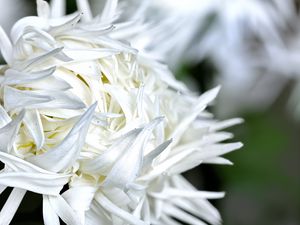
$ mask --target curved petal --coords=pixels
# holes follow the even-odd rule
[[[76,213],[65,200],[62,196],[58,195],[59,196],[47,196],[50,205],[58,216],[68,225],[82,225],[79,217]]]
[[[89,210],[90,206],[91,203],[93,199],[97,188],[96,187],[86,186],[76,186],[70,188],[62,194],[63,197],[68,203],[75,211],[85,211]]]
[[[25,114],[25,113],[24,109],[15,119],[10,122],[0,129],[0,151],[8,152],[10,151],[12,147],[18,131]]]
[[[91,21],[93,17],[92,14],[88,0],[76,0],[77,6],[80,12],[81,11],[83,13],[82,18],[84,22],[86,22]]]
[[[138,175],[142,166],[143,160],[143,152],[149,138],[153,130],[159,123],[163,121],[163,117],[159,117],[154,120],[145,126],[143,129],[138,135],[125,154],[122,155],[117,161],[105,179],[103,185],[108,186],[113,185],[122,188],[126,188],[128,184],[134,181],[134,180]]]
[[[69,176],[65,175],[53,174],[47,174],[28,172],[7,172],[3,171],[5,172],[0,173],[0,184],[2,185],[24,189],[30,191],[41,194],[52,195],[58,195],[63,187],[68,181],[69,180]]]
[[[28,130],[36,145],[36,148],[39,149],[43,146],[45,139],[42,124],[41,120],[40,115],[37,110],[27,110],[24,119],[24,123],[26,126]]]
[[[50,7],[48,3],[46,1],[42,0],[38,0],[36,1],[37,5],[37,13],[39,17],[46,18],[46,19],[49,18],[50,14]]]
[[[51,67],[51,68],[37,72],[31,73],[25,72],[21,72],[13,69],[9,69],[5,71],[5,76],[1,84],[8,85],[15,85],[28,83],[36,81],[47,77],[53,74],[56,69],[56,67]]]
[[[85,143],[85,139],[91,120],[92,120],[94,111],[98,103],[95,103],[85,112],[74,126],[67,136],[62,142],[61,144],[43,154],[35,156],[30,157],[26,159],[34,164],[46,169],[54,172],[65,171],[68,167],[72,166],[77,159],[79,155],[81,149]]]
[[[93,173],[91,174],[97,173],[105,175],[107,175],[112,166],[121,155],[125,154],[125,152],[130,146],[136,138],[138,134],[143,130],[141,129],[134,129],[121,137],[113,144],[102,154],[95,158],[94,159],[85,161],[82,163],[81,170],[87,173]]]
[[[4,89],[4,107],[9,111],[16,109],[25,108],[29,108],[34,109],[39,108],[43,108],[69,109],[80,109],[85,107],[85,104],[77,97],[71,93],[67,92],[59,91],[35,90],[37,91],[23,91],[13,88],[6,86]]]
[[[13,50],[12,45],[8,37],[2,27],[0,25],[0,51],[3,57],[7,63],[11,65],[13,63],[12,60],[13,60],[12,57]]]
[[[0,105],[0,128],[1,128],[8,124],[11,120],[11,119],[4,108],[3,109],[2,105]]]

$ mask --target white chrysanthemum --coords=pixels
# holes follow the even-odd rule
[[[63,10],[62,1],[52,1],[52,8],[45,1],[37,0],[38,16],[26,17],[17,22],[11,30],[11,41],[0,28],[1,51],[7,63],[1,67],[0,146],[0,160],[6,167],[0,172],[0,193],[7,187],[14,188],[0,213],[1,224],[9,224],[26,192],[31,191],[43,195],[43,216],[45,225],[59,224],[59,217],[68,225],[85,224],[132,224],[136,225],[153,224],[177,224],[174,218],[193,224],[203,224],[202,219],[212,224],[220,224],[220,217],[217,211],[207,200],[222,197],[223,193],[196,191],[180,174],[202,163],[231,164],[220,155],[242,147],[240,143],[219,143],[232,137],[230,133],[218,131],[241,121],[240,119],[218,122],[204,109],[217,96],[218,87],[198,97],[188,91],[185,85],[175,80],[166,66],[141,55],[127,44],[111,39],[112,32],[117,32],[123,24],[110,25],[116,18],[116,1],[108,1],[101,15],[92,19],[87,1],[78,1],[78,7],[84,13],[62,16]],[[66,191],[60,193],[65,185]]]

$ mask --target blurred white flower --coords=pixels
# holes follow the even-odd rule
[[[64,16],[64,1],[55,0],[51,2],[51,8],[46,1],[37,0],[37,16],[26,17],[16,22],[11,31],[10,39],[0,27],[0,50],[7,64],[0,67],[1,92],[0,121],[0,160],[6,167],[0,172],[0,194],[8,187],[14,188],[0,213],[0,223],[4,225],[10,223],[27,190],[43,195],[43,216],[45,225],[59,224],[59,218],[69,225],[84,224],[132,224],[136,225],[153,224],[174,225],[176,219],[192,224],[203,224],[203,220],[213,224],[219,224],[221,220],[218,212],[206,199],[222,198],[225,193],[198,191],[182,177],[181,173],[203,163],[232,164],[220,156],[241,147],[241,143],[221,143],[233,137],[230,133],[219,131],[225,128],[241,122],[241,119],[217,122],[205,109],[217,95],[219,88],[212,89],[198,97],[187,89],[184,84],[176,80],[166,66],[141,54],[129,45],[111,38],[129,27],[134,21],[126,23],[114,23],[118,17],[117,1],[107,1],[101,14],[93,18],[87,1],[78,0],[77,4],[80,12]]]
[[[29,15],[31,9],[30,6],[30,2],[26,1],[12,0],[8,1],[4,0],[0,0],[0,4],[1,6],[5,6],[5,10],[2,10],[1,14],[0,15],[0,24],[5,31],[9,31],[9,30],[14,23],[19,19],[27,15]]]
[[[267,1],[259,0],[201,0],[173,1],[169,0],[161,1],[147,1],[150,6],[146,8],[141,6],[145,1],[125,0],[123,1],[139,2],[150,28],[132,37],[132,44],[140,50],[165,61],[174,71],[184,63],[193,64],[200,62],[204,59],[210,59],[216,67],[219,75],[216,82],[222,85],[224,93],[221,98],[220,110],[222,114],[232,114],[242,109],[251,110],[264,109],[273,103],[290,77],[298,74],[299,68],[299,19],[295,7],[294,0],[283,1],[279,0],[271,0]]]
[[[284,43],[284,35],[288,31],[290,22],[295,19],[295,14],[293,4],[290,0],[284,2],[279,0],[265,1],[256,0],[246,1],[236,1],[228,0],[223,2],[217,10],[217,19],[215,23],[204,37],[199,47],[206,52],[204,55],[212,59],[216,66],[220,74],[215,83],[221,83],[225,93],[221,97],[219,110],[228,115],[240,110],[245,110],[249,111],[265,109],[272,104],[286,83],[287,79],[284,75],[290,73],[290,67],[291,63],[287,60],[282,61],[283,55],[289,54]],[[284,52],[288,54],[281,54]]]

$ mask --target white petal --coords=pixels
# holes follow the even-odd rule
[[[73,71],[75,72],[73,73],[79,74],[85,76],[95,77],[98,78],[99,76],[100,66],[94,61],[79,61],[75,62],[71,61],[72,62],[64,63],[62,66],[68,70]]]
[[[175,204],[182,209],[207,221],[212,224],[220,225],[221,223],[221,219],[220,214],[219,214],[217,209],[212,206],[207,200],[197,199],[194,200],[190,199],[176,198],[178,199],[173,198],[175,199],[172,199],[172,203]]]
[[[27,172],[39,173],[44,174],[51,174],[53,175],[54,173],[48,171],[34,165],[20,158],[4,152],[0,152],[0,161],[1,161],[7,166],[14,171]]]
[[[0,185],[0,196],[2,193],[7,187],[3,185]]]
[[[39,17],[48,18],[50,14],[50,9],[49,5],[46,1],[42,0],[38,0],[36,1],[37,5],[37,13]]]
[[[62,194],[63,197],[68,203],[75,211],[86,211],[90,209],[90,205],[94,197],[96,190],[96,188],[95,187],[87,186],[76,186],[70,188]]]
[[[217,87],[213,89],[209,91],[208,91],[200,96],[196,105],[191,111],[191,113],[184,118],[176,127],[176,128],[172,133],[170,136],[170,137],[175,139],[173,143],[174,146],[176,142],[180,140],[180,138],[182,135],[186,130],[191,123],[196,119],[200,112],[204,110],[207,105],[213,100],[214,100],[218,93],[220,89],[220,87]]]
[[[150,212],[150,205],[146,196],[145,198],[141,199],[138,205],[134,210],[133,215],[139,218],[140,218],[147,223],[151,224],[151,216],[152,216]]]
[[[32,91],[22,91],[11,87],[5,86],[4,91],[4,107],[9,111],[22,108],[34,109],[38,108],[47,109],[45,108],[66,109],[80,109],[85,107],[84,103],[75,95],[69,92],[57,91],[38,90]]]
[[[91,121],[92,120],[94,111],[98,103],[93,104],[81,117],[63,141],[56,147],[50,150],[43,154],[35,156],[30,157],[26,159],[34,164],[51,171],[57,172],[62,171],[62,172],[72,165],[76,161],[83,146],[85,142],[86,135]]]
[[[26,37],[25,40],[33,40],[33,42],[36,42],[38,40],[42,41],[48,44],[48,48],[49,46],[53,46],[52,47],[56,45],[56,40],[46,31],[38,27],[34,26],[27,26],[24,28],[23,35],[24,37],[27,33],[30,38]],[[38,43],[32,43],[33,45],[37,44],[38,46]]]
[[[149,192],[149,195],[155,197],[155,198],[166,199],[170,199],[176,197],[180,197],[194,199],[200,198],[209,199],[216,199],[223,198],[225,194],[223,193],[225,192],[214,192],[200,191],[186,190],[182,190],[174,188],[166,188],[161,192]]]
[[[47,69],[42,71],[30,73],[17,71],[18,70],[9,69],[5,71],[5,76],[2,82],[1,83],[5,85],[12,85],[23,84],[33,82],[47,77],[53,74],[56,68],[54,67]]]
[[[107,0],[103,10],[102,13],[101,17],[101,21],[109,21],[113,19],[116,14],[117,7],[118,3],[118,0]]]
[[[8,198],[0,213],[0,219],[1,225],[9,225],[17,210],[26,192],[26,190],[17,188],[14,188]]]
[[[111,146],[103,153],[97,157],[91,160],[84,162],[81,168],[84,172],[93,174],[95,173],[99,173],[105,175],[107,175],[111,168],[113,164],[122,154],[125,154],[125,152],[130,146],[142,129],[134,129],[121,137]]]
[[[19,62],[21,63],[16,64],[17,69],[22,70],[29,69],[33,67],[38,66],[43,63],[50,58],[53,57],[57,55],[61,52],[63,48],[62,47],[60,48],[56,48],[46,53],[40,55],[24,62]]]
[[[195,217],[190,214],[186,213],[185,211],[171,205],[167,205],[164,210],[169,215],[180,220],[184,221],[186,223],[193,225],[208,225],[199,219]]]
[[[76,0],[77,6],[79,11],[81,11],[83,13],[82,18],[83,21],[86,22],[91,21],[93,17],[92,14],[88,0]]]
[[[214,100],[217,95],[219,91],[220,87],[217,87],[213,89],[209,91],[208,91],[200,96],[195,107],[191,110],[190,114],[185,116],[176,127],[174,131],[169,135],[169,138],[173,138],[172,146],[176,145],[181,139],[181,138],[191,124],[192,123],[196,120],[197,116],[203,111],[212,100]],[[170,149],[161,154],[158,159],[158,161],[161,161],[167,158],[169,153]]]
[[[106,84],[105,87],[105,88],[112,97],[116,99],[116,100],[120,105],[125,115],[126,119],[127,122],[131,121],[132,118],[135,110],[136,110],[136,105],[134,101],[134,100],[130,94],[120,87]]]
[[[202,156],[202,159],[206,159],[215,157],[221,155],[225,154],[234,150],[241,149],[239,148],[243,147],[243,144],[239,142],[234,143],[218,144],[211,145],[204,148],[206,150],[199,149],[195,155],[196,156]]]
[[[48,95],[48,96],[37,94],[34,93],[36,92],[28,91],[22,91],[6,86],[4,88],[4,107],[9,111],[16,109],[27,107],[31,105],[36,105],[40,103],[50,102],[50,101],[54,99],[52,98]]]
[[[190,198],[188,201],[184,199],[177,199],[173,198],[172,201],[174,203],[181,207],[183,209],[200,217],[201,218],[203,218],[213,224],[221,224],[221,218],[219,213],[217,209],[210,203],[206,200],[198,199],[194,201],[193,202]],[[172,176],[173,183],[180,188],[182,188],[188,190],[196,190],[182,175],[178,175],[176,176]]]
[[[160,219],[162,223],[158,222],[159,223],[155,223],[155,225],[182,225],[182,223],[180,223],[171,217],[167,216],[168,215],[163,214]]]
[[[74,16],[74,17],[60,25],[59,25],[52,27],[51,28],[49,32],[51,34],[54,36],[58,35],[63,32],[68,31],[74,28],[75,26],[79,21],[81,17],[81,14],[78,14]]]
[[[64,49],[64,53],[69,57],[73,59],[71,63],[73,63],[79,61],[83,61],[99,59],[107,57],[118,54],[120,52],[119,50],[111,49],[99,48],[101,49],[94,48],[92,49]]]
[[[52,0],[51,3],[51,18],[55,18],[64,16],[66,11],[66,0]]]
[[[37,110],[27,110],[25,114],[24,121],[24,125],[25,123],[26,127],[34,141],[36,145],[36,148],[39,149],[43,146],[45,140],[44,133],[41,120],[40,115]]]
[[[69,176],[63,175],[49,174],[45,174],[29,172],[4,172],[0,173],[0,184],[2,185],[19,188],[34,192],[36,193],[50,195],[58,195],[61,190],[66,183],[68,182],[69,178]]]
[[[217,157],[215,158],[214,158],[203,160],[203,163],[210,164],[214,164],[229,165],[233,165],[233,163],[229,160],[221,157]]]
[[[151,70],[150,70],[156,78],[161,80],[174,89],[181,92],[186,93],[188,92],[188,89],[185,84],[176,80],[173,75],[170,71],[167,66],[163,65],[160,63],[154,60],[150,60],[152,59],[149,57],[144,57],[141,55],[139,55],[138,60],[139,63],[147,68],[151,68]],[[156,75],[161,74],[158,76]]]
[[[231,119],[219,122],[215,125],[214,124],[211,128],[212,131],[216,131],[224,129],[235,125],[240,124],[244,122],[244,120],[240,118],[233,118],[235,119]]]
[[[209,146],[206,146],[202,149],[200,149],[196,151],[192,154],[186,157],[180,162],[175,165],[174,165],[168,170],[168,174],[178,174],[184,172],[193,168],[197,166],[201,163],[203,162],[203,160],[217,157],[217,156],[225,154],[234,150],[236,150],[244,146],[240,143],[230,143],[228,144],[217,144]]]
[[[188,165],[190,164],[184,160],[184,159],[190,155],[194,154],[195,150],[193,149],[189,149],[191,150],[184,151],[177,154],[173,156],[154,166],[152,170],[151,170],[147,173],[139,177],[138,176],[138,180],[143,181],[154,179],[155,177],[159,176],[167,171],[172,167],[175,165],[179,164],[180,162],[185,163]],[[197,161],[197,162],[201,163],[201,161],[199,162],[198,158]]]
[[[76,213],[65,200],[62,196],[58,195],[59,196],[47,196],[49,200],[50,205],[59,217],[68,225],[82,225],[80,221],[79,217]]]
[[[46,91],[36,91],[34,92],[43,96],[46,96],[50,94],[50,95],[52,99],[53,100],[48,103],[42,103],[38,104],[35,106],[33,106],[33,108],[40,107],[40,108],[63,109],[81,109],[86,107],[84,103],[75,95],[69,91],[50,91],[44,90]]]
[[[118,159],[116,163],[111,170],[107,176],[103,184],[104,186],[108,186],[112,185],[117,186],[121,188],[125,188],[127,184],[129,184],[134,181],[134,180],[138,175],[140,171],[142,164],[143,156],[143,152],[147,142],[153,130],[159,123],[163,121],[163,118],[157,118],[145,126],[130,147],[127,152]]]
[[[43,196],[43,214],[44,224],[47,225],[60,225],[59,218],[55,212],[50,204],[48,196],[44,195]]]
[[[25,111],[21,111],[21,113],[13,120],[0,129],[0,151],[9,152],[11,149],[15,140],[15,139],[21,123],[24,117],[25,113]]]
[[[0,128],[1,128],[7,124],[11,121],[11,119],[5,110],[2,106],[1,104],[0,107]]]
[[[103,36],[101,36],[96,39],[98,40],[95,40],[95,43],[102,45],[106,47],[111,47],[115,49],[117,49],[121,51],[125,51],[129,53],[131,53],[135,55],[138,53],[138,50],[134,48],[133,48],[127,44],[125,44],[117,40],[115,40],[111,38]]]
[[[49,28],[48,20],[45,19],[40,17],[34,16],[28,16],[30,17],[25,17],[17,21],[12,28],[11,31],[10,35],[14,45],[23,34],[25,28],[34,24],[34,27],[41,28],[39,29],[45,30]]]
[[[158,146],[153,150],[150,152],[145,156],[143,162],[144,160],[143,165],[144,169],[146,169],[150,166],[151,166],[152,163],[155,158],[160,154],[169,146],[172,141],[172,139],[167,141],[166,141],[162,143],[162,144]]]
[[[55,174],[38,167],[26,161],[19,158],[3,152],[0,152],[0,161],[4,163],[8,168],[15,172],[11,172],[4,170],[0,174],[0,187],[2,185],[21,188],[35,192],[44,194],[57,195],[62,188],[64,184],[68,182],[70,176],[66,175]]]
[[[203,137],[201,141],[201,146],[208,145],[208,144],[212,144],[224,141],[229,139],[233,137],[234,136],[230,133],[226,132],[217,132],[219,133],[214,133],[208,134]]]
[[[10,41],[2,27],[0,25],[0,50],[3,57],[7,63],[7,64],[11,65],[13,63],[12,60],[13,60],[12,56],[13,50],[12,45]]]
[[[112,202],[103,195],[100,193],[98,193],[95,198],[96,201],[106,210],[112,214],[117,216],[119,217],[128,223],[134,225],[150,225],[147,223],[142,221],[135,217],[130,213],[127,212],[113,204]]]
[[[52,76],[47,77],[44,79],[33,82],[25,84],[22,84],[22,87],[39,90],[62,91],[66,91],[70,89],[71,89],[71,87],[67,82],[60,78],[54,75]]]

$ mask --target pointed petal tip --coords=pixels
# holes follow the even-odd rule
[[[246,121],[242,118],[240,118],[240,124],[245,122]]]
[[[59,47],[55,50],[58,52],[62,51],[64,48],[63,46]]]
[[[152,129],[162,122],[163,122],[165,118],[164,116],[161,116],[157,117],[148,123],[144,128],[148,129]]]
[[[92,115],[93,115],[98,104],[96,101],[95,103],[94,103],[90,106],[89,107],[86,111],[85,114]]]
[[[212,89],[215,89],[219,92],[221,90],[222,86],[220,85],[218,85],[214,88]]]
[[[57,67],[55,66],[50,67],[49,69],[46,69],[50,72],[48,73],[52,73],[51,74],[55,72]]]
[[[98,103],[98,101],[95,102],[89,107],[95,109],[97,107]]]
[[[211,92],[211,93],[214,97],[215,98],[219,93],[221,89],[221,85],[219,85],[215,87],[212,89],[208,91]]]
[[[23,119],[25,115],[26,111],[25,109],[22,109],[19,115],[20,118]]]
[[[236,124],[240,124],[245,122],[246,121],[242,118],[235,118],[236,120]]]
[[[86,118],[84,119],[92,117],[98,104],[97,102],[96,102],[92,104],[86,111],[82,117]]]
[[[155,123],[159,123],[163,121],[164,121],[165,117],[166,116],[159,116],[157,117],[153,120]]]
[[[226,195],[226,192],[221,192],[222,193],[222,197],[223,199]]]
[[[173,142],[173,138],[171,138],[165,142],[169,144]]]
[[[243,143],[239,142],[237,142],[236,145],[236,149],[240,149],[245,145]]]

